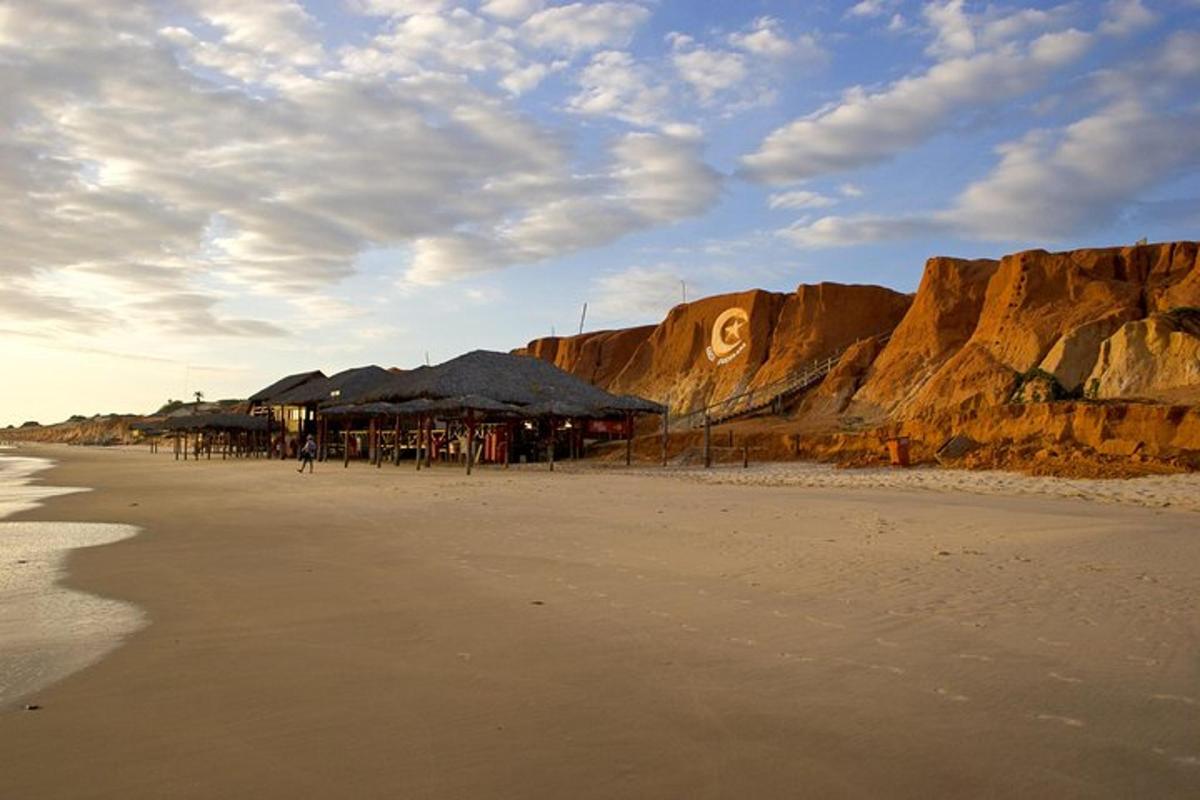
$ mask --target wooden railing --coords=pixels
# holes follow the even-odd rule
[[[823,359],[817,360],[781,379],[747,391],[731,395],[715,403],[672,417],[670,421],[671,430],[681,430],[701,428],[706,424],[713,425],[753,415],[768,410],[777,414],[782,413],[784,404],[789,398],[819,383],[838,363],[847,350],[854,345],[850,345]],[[887,342],[891,336],[891,332],[875,338],[882,344]]]

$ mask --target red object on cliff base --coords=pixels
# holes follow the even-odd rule
[[[891,466],[909,467],[910,463],[910,441],[908,437],[890,438],[887,443]]]

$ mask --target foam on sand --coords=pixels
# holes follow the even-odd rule
[[[70,522],[26,522],[0,521],[0,709],[99,660],[144,624],[144,614],[133,605],[65,587],[59,582],[64,574],[66,556],[73,549],[113,543],[137,534],[136,526]],[[46,497],[84,490],[30,485],[34,474],[53,465],[47,460],[0,455],[0,518],[38,506]]]

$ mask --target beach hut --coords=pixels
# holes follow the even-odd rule
[[[553,461],[557,420],[577,421],[586,419],[607,420],[615,425],[618,421],[626,439],[631,440],[634,416],[646,414],[665,414],[665,407],[642,398],[608,393],[540,359],[506,353],[478,350],[432,367],[422,367],[395,375],[381,385],[347,398],[353,403],[402,402],[423,398],[441,401],[469,397],[496,402],[511,407],[513,412],[539,423],[546,422],[549,429],[548,459]],[[582,448],[582,439],[572,434],[572,454]],[[509,425],[506,441],[510,453],[513,439]],[[627,443],[627,462],[631,462],[631,445]],[[486,413],[486,409],[477,406],[472,412]],[[446,413],[446,408],[440,407],[434,410]]]
[[[326,376],[321,370],[313,370],[287,376],[254,393],[247,399],[250,414],[267,419],[266,444],[269,452],[271,442],[280,437],[286,438],[289,434],[300,435],[300,410],[287,405],[280,400],[293,392],[317,382],[326,380]]]
[[[203,452],[211,460],[213,447],[217,447],[222,459],[257,454],[262,440],[269,430],[269,423],[264,417],[244,414],[214,413],[170,416],[157,425],[159,430],[172,434],[174,439],[176,461],[181,457],[186,461],[190,450],[197,460]]]
[[[294,454],[305,435],[316,435],[321,460],[326,459],[331,433],[317,421],[317,410],[323,405],[343,405],[351,402],[344,397],[359,397],[388,382],[396,374],[374,364],[342,371],[331,376],[305,382],[276,396],[270,401],[272,406],[278,408],[282,422],[280,441],[274,444],[273,452],[279,452],[282,459]]]

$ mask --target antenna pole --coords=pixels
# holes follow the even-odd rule
[[[583,303],[581,318],[579,328],[579,334],[582,335],[586,318],[588,306],[587,302]]]
[[[686,282],[682,280],[680,282],[681,284],[682,300],[683,304],[687,302]]]

